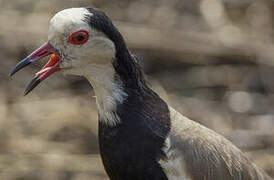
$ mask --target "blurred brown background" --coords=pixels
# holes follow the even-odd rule
[[[102,0],[0,0],[0,53],[1,57],[0,72],[0,180],[72,180],[107,179],[98,155],[97,134],[97,117],[92,88],[84,78],[69,76],[65,77],[58,73],[47,80],[26,97],[23,96],[24,89],[33,76],[47,60],[34,64],[18,73],[12,78],[8,77],[9,72],[15,64],[47,40],[47,36],[49,20],[55,13],[65,8],[84,6],[92,6],[103,9],[112,19],[125,38],[132,52],[138,56],[153,88],[176,109],[191,118],[227,137],[241,149],[262,168],[266,170],[270,175],[274,176],[274,47],[273,39],[274,27],[274,1],[270,0],[118,0],[112,1]]]

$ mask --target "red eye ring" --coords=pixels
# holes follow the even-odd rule
[[[75,32],[70,35],[69,40],[70,43],[76,45],[82,45],[87,42],[89,38],[89,34],[88,32],[84,30],[80,30],[80,31]]]

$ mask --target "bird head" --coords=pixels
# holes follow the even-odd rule
[[[47,56],[51,55],[50,59],[46,65],[38,72],[28,86],[25,92],[25,96],[27,94],[41,82],[52,74],[58,71],[62,71],[67,74],[84,75],[84,67],[95,65],[102,65],[110,63],[112,58],[114,58],[117,48],[122,49],[124,42],[122,37],[111,21],[103,12],[93,8],[72,8],[70,9],[66,9],[57,13],[50,21],[48,37],[48,41],[43,45],[17,64],[10,74],[11,76],[24,67]]]

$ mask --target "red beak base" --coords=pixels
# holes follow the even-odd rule
[[[55,54],[52,54],[50,59],[46,65],[38,72],[37,72],[35,76],[29,84],[26,89],[24,93],[24,95],[26,95],[34,89],[39,83],[47,78],[54,73],[58,71],[60,71],[60,66],[61,60],[59,56]]]
[[[43,45],[17,64],[13,69],[10,74],[10,77],[21,69],[27,66],[33,62],[40,60],[40,59],[51,54],[51,57],[47,64],[37,73],[36,74],[34,78],[29,84],[26,89],[24,95],[26,95],[37,86],[40,82],[44,80],[55,72],[60,71],[60,67],[61,59],[58,52],[50,43],[51,42],[48,42],[44,44]]]

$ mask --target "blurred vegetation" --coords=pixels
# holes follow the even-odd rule
[[[47,60],[34,64],[20,72],[12,78],[8,77],[8,73],[15,64],[47,40],[47,36],[49,19],[57,12],[65,8],[84,6],[93,6],[103,9],[112,19],[125,38],[132,52],[138,56],[153,88],[176,109],[196,121],[212,129],[228,138],[247,154],[259,166],[267,171],[270,175],[274,176],[274,51],[273,36],[274,4],[272,0],[141,0],[118,0],[114,1],[100,0],[19,0],[0,0],[0,52],[1,56],[0,77],[0,179],[9,180],[25,179],[30,180],[45,179],[68,180],[107,179],[98,155],[97,134],[97,117],[92,88],[84,78],[70,76],[64,77],[59,73],[43,83],[26,97],[22,97],[24,89],[33,76]]]

